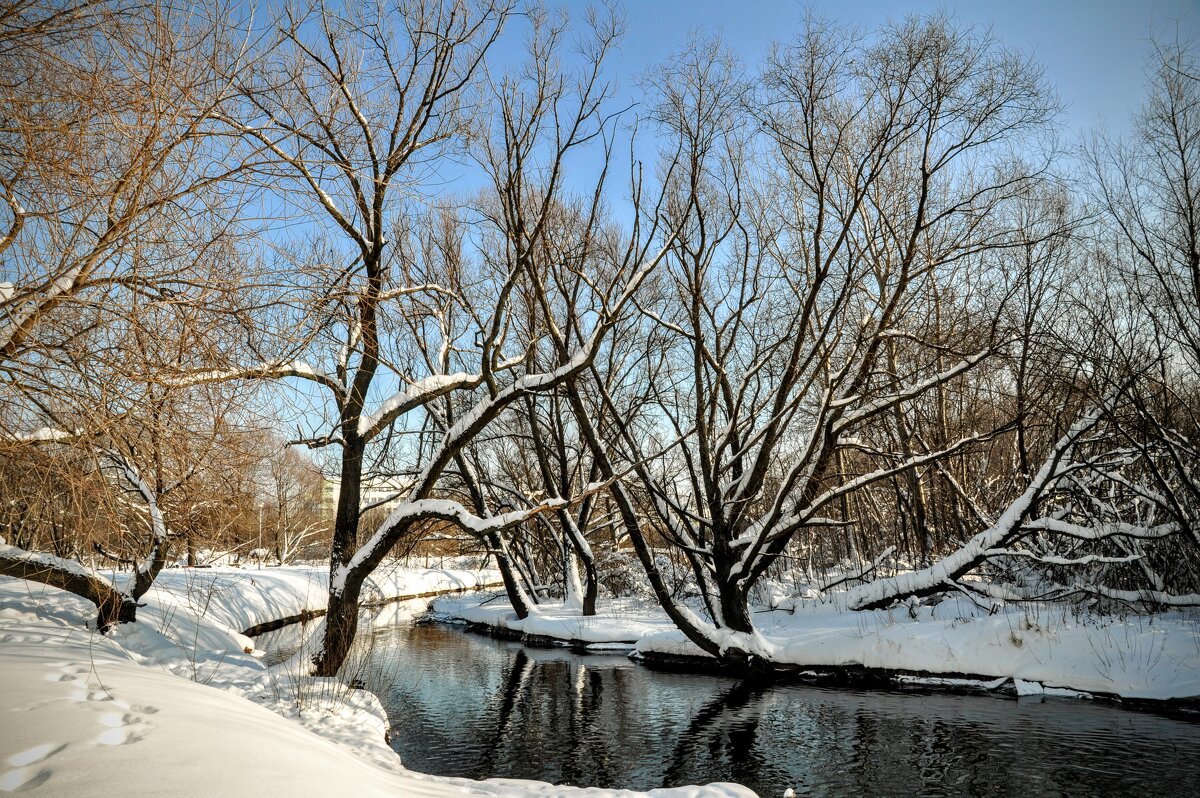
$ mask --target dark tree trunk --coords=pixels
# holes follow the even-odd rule
[[[4,546],[0,551],[0,574],[25,579],[65,590],[86,599],[97,606],[97,629],[104,634],[119,623],[133,622],[136,618],[137,603],[131,596],[118,590],[107,580],[71,567],[72,563],[57,564],[37,559],[37,556],[11,546]]]
[[[720,535],[714,545],[714,562],[717,587],[717,598],[721,617],[714,620],[724,627],[736,632],[752,634],[754,629],[749,610],[747,590],[739,580],[731,575],[732,566],[737,562],[737,556],[723,541],[731,538],[731,535]]]
[[[580,555],[579,559],[583,562],[584,578],[584,591],[582,611],[582,615],[587,617],[596,615],[596,607],[598,592],[598,574],[593,558]]]
[[[361,474],[365,442],[356,436],[349,436],[344,445],[330,562],[331,589],[328,601],[323,647],[314,661],[315,675],[325,677],[335,676],[347,657],[356,636],[361,586],[366,574],[355,571],[346,573],[344,585],[339,589],[334,589],[335,580],[349,562],[357,547],[357,535],[361,504]]]
[[[356,636],[358,623],[361,588],[365,572],[362,576],[352,573],[348,575],[344,589],[338,592],[331,591],[327,607],[323,646],[314,661],[314,675],[322,677],[335,677],[348,657]]]
[[[522,620],[529,616],[529,609],[517,581],[518,577],[497,533],[490,533],[487,537],[487,544],[494,553],[498,568],[501,574],[507,596],[516,614],[518,619]]]

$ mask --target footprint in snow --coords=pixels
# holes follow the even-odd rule
[[[74,663],[55,663],[51,666],[56,668],[57,672],[53,672],[46,675],[45,680],[50,681],[65,682],[78,681],[90,671],[90,668]]]
[[[30,767],[23,767],[9,770],[0,775],[0,792],[17,792],[34,788],[45,782],[51,776],[51,771],[47,769],[38,770]]]
[[[139,741],[145,737],[151,729],[151,725],[143,720],[142,716],[132,713],[111,712],[101,717],[101,723],[109,728],[95,738],[95,743],[112,746],[129,744]]]
[[[82,702],[95,702],[112,701],[113,697],[107,692],[103,690],[93,690],[82,689],[73,691],[69,697],[71,701]]]
[[[13,755],[6,759],[9,765],[20,768],[40,762],[59,752],[66,747],[66,743],[55,743],[51,742],[39,745]]]

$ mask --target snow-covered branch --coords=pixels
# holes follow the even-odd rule
[[[528,394],[552,390],[582,374],[594,361],[607,334],[617,322],[625,308],[646,278],[667,253],[669,248],[665,247],[657,255],[637,268],[616,300],[601,313],[595,327],[584,343],[562,364],[548,371],[524,375],[503,388],[494,396],[481,398],[473,409],[457,420],[447,431],[425,467],[415,482],[410,494],[410,501],[426,497],[443,471],[453,458],[485,427],[518,399]]]
[[[118,452],[110,451],[105,455],[115,467],[121,476],[141,498],[146,507],[149,518],[151,538],[151,545],[146,554],[134,569],[134,583],[131,596],[136,600],[147,592],[157,575],[165,565],[169,546],[169,538],[167,528],[159,504],[157,495],[153,488],[148,484],[134,464]]]
[[[372,439],[399,417],[437,398],[457,390],[473,388],[481,384],[483,377],[477,374],[456,373],[445,375],[434,375],[415,381],[385,400],[371,413],[365,413],[358,419],[358,435],[366,440]]]
[[[402,503],[394,510],[367,542],[358,549],[347,564],[336,567],[331,583],[331,591],[339,592],[344,588],[347,576],[364,565],[381,559],[392,546],[392,532],[423,521],[439,520],[455,524],[475,536],[480,538],[518,525],[538,515],[560,509],[569,503],[563,499],[551,499],[530,508],[505,513],[485,518],[475,515],[460,503],[451,500],[429,499],[421,499]]]
[[[1079,557],[1067,557],[1051,554],[1041,554],[1023,549],[1001,548],[995,548],[983,551],[984,557],[991,558],[1012,557],[1029,559],[1043,564],[1063,566],[1074,565],[1086,565],[1094,563],[1129,563],[1140,559],[1145,555],[1135,554],[1120,556],[1110,556],[1090,554]]]
[[[1002,547],[1020,533],[1025,517],[1056,479],[1070,468],[1069,455],[1081,437],[1096,425],[1111,405],[1107,401],[1102,407],[1087,414],[1075,423],[1057,443],[1024,492],[1005,509],[995,524],[974,536],[966,544],[929,567],[883,579],[851,589],[845,596],[846,606],[853,609],[864,609],[882,606],[899,597],[924,594],[938,589],[948,581],[955,580],[986,558],[988,551]]]
[[[26,433],[4,433],[2,439],[6,442],[21,444],[70,443],[77,440],[85,434],[81,431],[73,431],[50,427],[43,427]]]
[[[94,603],[98,608],[97,627],[104,632],[117,623],[134,620],[137,605],[134,597],[117,589],[109,580],[79,562],[44,553],[32,552],[0,542],[0,574],[25,579],[69,591]]]
[[[1173,594],[1155,590],[1119,590],[1091,584],[1087,585],[1074,585],[1061,588],[1060,598],[1072,594],[1086,594],[1134,605],[1138,604],[1169,607],[1200,607],[1200,594]]]
[[[904,387],[896,392],[862,404],[853,410],[843,415],[834,426],[835,433],[839,433],[902,402],[921,396],[938,385],[945,383],[968,371],[992,354],[992,350],[985,350],[965,357],[955,365],[926,379]],[[830,405],[835,408],[848,406],[861,401],[861,396],[850,396],[837,399]]]
[[[1029,531],[1042,531],[1082,540],[1101,540],[1113,537],[1122,537],[1146,540],[1162,539],[1181,532],[1180,527],[1177,523],[1168,523],[1152,526],[1148,526],[1119,522],[1106,522],[1089,525],[1076,524],[1053,518],[1038,518],[1022,524],[1023,529]]]
[[[237,380],[299,378],[314,382],[330,390],[339,399],[344,393],[344,389],[334,378],[322,371],[302,361],[287,361],[268,362],[250,366],[221,369],[211,369],[163,375],[156,378],[157,383],[170,387],[189,387],[203,384],[233,381]]]

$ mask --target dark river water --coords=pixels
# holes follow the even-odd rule
[[[365,681],[389,709],[393,744],[407,768],[447,776],[530,778],[556,783],[639,789],[732,780],[775,798],[791,787],[797,795],[1200,796],[1200,724],[1084,701],[1009,699],[988,696],[883,692],[781,685],[757,689],[726,677],[655,672],[618,655],[578,655],[565,650],[533,649],[468,633],[456,627],[405,624],[377,633]]]

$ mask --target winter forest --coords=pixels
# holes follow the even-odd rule
[[[832,784],[782,764],[741,765],[722,712],[764,713],[811,682],[832,702],[873,689],[903,713],[926,700],[1013,708],[1034,695],[1045,714],[1125,713],[1175,762],[1175,787],[1135,774],[1125,789],[1163,795],[1200,777],[1189,753],[1200,739],[1200,119],[1200,44],[1180,34],[1151,41],[1141,97],[1118,132],[1065,127],[1065,103],[1036,56],[945,10],[843,23],[832,9],[787,7],[768,51],[746,55],[708,28],[631,81],[617,77],[630,22],[622,6],[471,0],[379,0],[313,4],[120,0],[11,0],[0,4],[0,664],[6,708],[54,688],[40,674],[67,661],[63,678],[124,708],[97,743],[62,742],[71,718],[0,722],[1,788],[105,794],[102,773],[119,766],[130,789],[205,796],[240,791],[237,767],[181,782],[167,752],[142,769],[137,748],[184,739],[211,687],[224,687],[211,728],[240,727],[211,753],[233,761],[249,721],[270,715],[254,744],[285,758],[256,777],[265,795],[551,795],[661,788],[669,795],[960,794],[963,781]],[[534,718],[543,693],[560,693],[577,729],[611,728],[600,680],[636,678],[639,712],[682,718],[677,754],[697,739],[710,770],[675,763],[662,774],[521,771],[423,768],[404,746],[416,698],[396,698],[379,679],[414,670],[455,624],[496,637],[472,671],[447,652],[428,690],[480,690],[501,719],[492,754],[517,739],[513,716]],[[711,704],[677,712],[663,670],[714,680]],[[260,635],[290,624],[295,640],[277,650]],[[508,656],[504,680],[482,663]],[[1145,741],[1113,739],[1125,758]],[[402,625],[406,651],[386,653]]]

